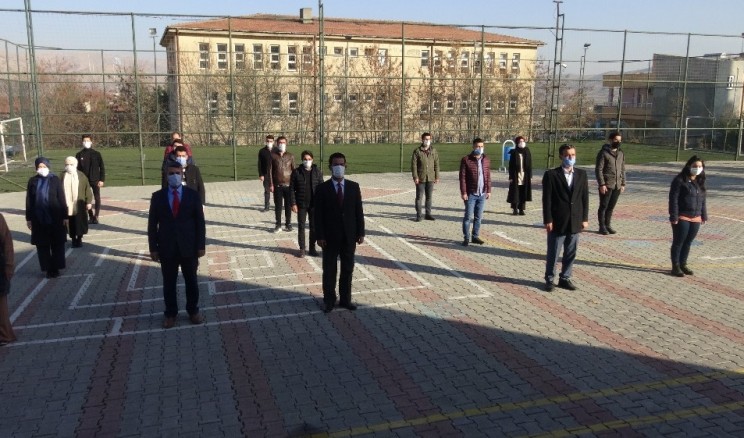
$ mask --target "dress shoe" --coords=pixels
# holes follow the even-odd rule
[[[606,229],[609,234],[613,234],[613,235],[617,233],[617,231],[612,228],[608,225],[606,228]]]
[[[544,289],[547,292],[551,292],[554,290],[555,286],[553,282],[551,281],[546,281]]]
[[[577,290],[577,288],[572,282],[570,279],[560,279],[558,283],[558,287],[572,291]]]
[[[274,233],[277,233],[281,231],[281,226],[279,225],[278,227],[277,225],[274,229]]]
[[[416,215],[415,219],[413,220],[416,222],[421,222],[421,220],[422,220],[420,215]]]
[[[263,212],[267,212],[271,209],[267,206],[265,207],[260,211]]]
[[[513,209],[512,215],[516,215],[514,216],[518,215],[518,211],[517,209]]]
[[[92,217],[91,219],[90,217],[89,224],[97,224],[99,223],[97,217]]]
[[[603,228],[601,228],[598,230],[598,234],[605,235],[606,235],[610,234],[608,230]]]
[[[191,324],[198,325],[204,323],[205,319],[201,313],[197,313],[195,314],[189,315],[189,320]]]
[[[683,264],[684,265],[680,265],[680,270],[686,275],[690,275],[690,276],[694,275],[694,273],[690,268],[689,270],[688,266]]]
[[[525,211],[522,209],[523,210],[519,210],[519,214],[520,216],[524,216],[525,215]]]
[[[311,248],[308,253],[310,256],[314,257],[318,257],[319,255],[318,251],[314,248]]]
[[[164,329],[169,329],[175,326],[176,321],[176,317],[165,317],[163,321],[162,326]]]
[[[59,270],[48,270],[46,276],[48,278],[57,278],[61,275],[60,274]]]
[[[684,277],[685,274],[681,269],[680,265],[673,264],[672,270],[671,271],[671,275],[678,277]]]
[[[300,258],[304,258],[306,255],[306,251],[304,249],[300,249],[298,257],[299,256]]]
[[[82,243],[76,239],[72,239],[72,242],[71,247],[74,248],[78,248],[82,246]]]
[[[334,308],[335,307],[334,304],[330,304],[326,303],[327,304],[324,304],[323,312],[326,313],[330,313]]]
[[[293,227],[291,225],[287,225],[286,227],[285,225],[284,231],[289,232],[293,231]]]
[[[481,245],[485,242],[478,237],[472,237],[471,242],[477,244]]]
[[[434,221],[436,219],[430,214],[426,214],[425,217],[426,220]]]
[[[340,306],[338,307],[344,308],[350,311],[353,311],[357,309],[357,305],[356,305],[352,303],[342,303],[338,305]]]
[[[462,243],[462,247],[463,246],[467,247],[469,244],[469,240],[466,238],[465,238]]]

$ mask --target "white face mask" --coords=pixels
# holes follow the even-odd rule
[[[86,149],[88,149],[92,147],[92,142],[88,141],[84,141],[83,143],[83,147]]]
[[[333,177],[339,179],[344,177],[345,171],[345,166],[343,165],[335,165],[331,167]]]
[[[312,165],[313,161],[314,160],[303,160],[303,164],[306,169],[310,169]]]
[[[426,148],[430,147],[431,143],[431,140],[424,140],[423,144],[425,148]]]
[[[279,151],[281,152],[285,152],[286,150],[287,145],[284,143],[280,143],[278,146]]]
[[[68,174],[72,174],[75,173],[77,167],[71,164],[69,164],[65,166],[65,170]]]
[[[182,167],[186,167],[188,163],[188,158],[186,157],[180,157],[180,156],[176,158],[176,161],[180,163]]]
[[[266,142],[266,148],[270,149],[273,148],[274,143],[272,142]]]
[[[41,168],[37,169],[37,174],[43,177],[47,177],[48,176],[50,171],[49,168],[48,168],[44,167],[46,168]]]
[[[703,171],[703,167],[691,167],[690,170],[690,174],[694,176],[699,176]]]
[[[520,141],[517,146],[520,148],[524,148],[526,147],[526,143],[524,141]]]

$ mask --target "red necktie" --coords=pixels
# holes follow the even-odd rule
[[[340,207],[341,206],[343,205],[343,192],[341,183],[338,183],[337,186],[337,201]]]
[[[173,189],[173,199],[172,210],[174,218],[178,216],[180,206],[180,202],[178,193],[177,189]]]

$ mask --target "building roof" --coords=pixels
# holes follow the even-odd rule
[[[323,18],[324,36],[352,37],[380,39],[402,39],[404,26],[406,40],[421,40],[434,41],[471,43],[483,41],[488,44],[505,44],[537,47],[545,44],[539,41],[499,34],[468,29],[451,25],[443,25],[428,23],[413,23],[397,21],[388,21],[353,19]],[[275,36],[284,34],[297,36],[306,35],[317,35],[319,31],[319,20],[316,16],[304,22],[299,16],[264,14],[253,15],[191,22],[168,26],[164,33],[164,39],[172,30],[185,31],[241,32],[254,33],[265,33]]]

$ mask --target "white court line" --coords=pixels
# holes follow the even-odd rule
[[[135,291],[134,287],[136,283],[139,274],[141,263],[143,259],[144,250],[139,250],[135,262],[130,278],[126,292],[127,291]]]
[[[491,296],[491,293],[486,289],[472,280],[465,277],[459,272],[453,269],[435,257],[429,254],[406,240],[401,237],[394,237],[441,268],[448,271],[453,275],[459,278],[473,287],[481,291],[484,296]],[[393,236],[397,236],[392,231],[381,225],[378,225],[383,231]],[[375,221],[370,219],[370,221],[375,222]]]
[[[506,233],[499,231],[494,231],[491,233],[503,239],[504,239],[513,243],[525,245],[532,245],[532,243],[530,242],[522,241],[517,239],[511,238],[506,235]]]
[[[10,317],[11,323],[15,321],[23,312],[26,308],[33,300],[43,287],[48,283],[48,279],[44,278],[39,283],[26,298],[19,306],[15,311]]]
[[[89,287],[95,274],[85,274],[87,277],[81,286],[68,307],[69,310],[72,310],[76,308],[78,303]]]
[[[318,273],[322,273],[322,269],[321,268],[314,259],[313,257],[307,257],[306,259],[308,264]]]
[[[15,270],[14,272],[18,272],[37,252],[36,248],[34,246],[34,248],[20,263],[16,265]]]
[[[119,317],[115,317],[114,319],[114,323],[109,333],[113,336],[120,335],[121,333],[121,328],[123,324],[123,318]]]
[[[377,196],[372,198],[366,198],[369,199],[376,199],[374,200],[381,199],[387,197],[389,197],[401,195],[409,195],[416,192],[414,191],[416,190],[406,190],[408,191],[392,193],[384,195]],[[374,188],[365,187],[365,190],[394,190],[396,189]]]
[[[105,259],[109,252],[111,248],[109,247],[105,247],[101,254],[98,257],[98,259],[95,265],[93,266],[98,267],[100,267],[102,264],[104,259]]]
[[[724,216],[714,215],[710,215],[710,217],[715,218],[725,219],[728,220],[741,223],[744,223],[744,220],[732,218]]]
[[[411,270],[409,267],[395,258],[369,239],[370,238],[365,238],[365,243],[369,244],[373,248],[385,257],[391,261],[397,266],[405,272],[412,276],[422,284],[428,287],[430,283],[419,275]]]

